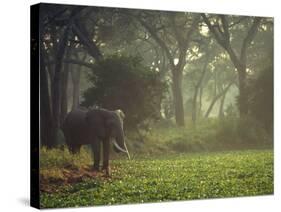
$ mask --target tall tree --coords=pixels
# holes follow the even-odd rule
[[[54,136],[53,129],[52,116],[50,102],[50,98],[48,86],[47,73],[44,58],[42,45],[40,45],[40,133],[41,145],[47,146],[49,148],[54,147]]]
[[[135,17],[147,31],[159,46],[165,53],[168,60],[172,76],[172,87],[176,122],[178,126],[185,126],[184,115],[183,99],[182,90],[182,86],[183,70],[186,64],[186,58],[188,49],[190,44],[192,35],[197,28],[200,20],[200,16],[196,15],[176,13],[151,14],[145,13],[140,14],[135,14],[134,18]],[[159,18],[159,23],[155,23],[155,19]],[[165,22],[164,25],[160,23]],[[178,23],[184,23],[183,25]],[[174,40],[171,42],[169,41]]]
[[[65,63],[63,66],[63,70],[61,74],[62,74],[61,78],[61,96],[60,121],[60,126],[63,123],[65,118],[68,111],[68,103],[67,99],[68,95],[67,96],[68,86],[68,81],[70,65],[69,63]],[[71,53],[69,47],[66,54],[66,58],[69,58]]]
[[[67,25],[63,32],[61,39],[58,46],[58,50],[56,54],[54,69],[54,79],[52,94],[52,107],[53,115],[54,135],[55,133],[54,139],[55,139],[54,143],[58,144],[58,132],[60,125],[60,114],[61,94],[60,86],[61,82],[61,76],[63,60],[64,55],[68,39],[68,35],[70,30],[70,25],[71,24]]]
[[[206,14],[202,14],[203,20],[207,24],[208,28],[213,35],[217,41],[225,50],[228,53],[233,64],[237,70],[239,82],[239,93],[240,91],[239,100],[239,110],[241,116],[248,114],[248,96],[246,87],[247,73],[246,71],[247,67],[247,50],[254,38],[258,30],[258,27],[261,21],[261,17],[250,18],[253,20],[251,26],[246,29],[247,32],[245,37],[243,38],[239,53],[234,49],[231,43],[232,37],[231,38],[230,28],[236,24],[241,24],[241,16],[239,22],[235,23],[229,23],[229,17],[224,15],[217,16],[212,21],[212,18],[207,16]]]
[[[80,85],[81,71],[82,67],[81,65],[79,66],[71,69],[71,74],[73,87],[72,104],[72,110],[76,109],[80,104]],[[75,54],[76,59],[77,61],[85,61],[87,56],[87,54],[84,54],[84,55],[81,60],[80,60],[79,55],[80,54]]]
[[[69,38],[69,34],[74,20],[84,7],[79,7],[69,8],[65,6],[60,7],[53,11],[52,8],[54,6],[45,5],[45,7],[42,7],[42,12],[40,16],[40,54],[42,54],[40,62],[40,72],[42,72],[42,80],[43,84],[40,89],[40,94],[42,90],[41,100],[45,99],[44,104],[47,103],[49,97],[49,106],[45,105],[43,106],[44,114],[42,120],[42,125],[47,128],[44,130],[49,132],[47,137],[43,130],[41,138],[44,142],[41,143],[49,147],[54,147],[58,142],[58,133],[61,121],[61,114],[62,104],[61,106],[62,87],[63,67],[63,60],[65,56],[65,52],[68,42]],[[50,79],[51,89],[49,89],[46,71],[46,66],[45,61],[46,55],[50,49],[47,47],[53,46],[56,42],[56,47],[53,53],[54,63],[54,67],[49,68]],[[55,36],[51,34],[49,28],[54,28],[49,25],[57,27],[58,33],[55,35],[59,37],[48,45],[49,36]],[[60,15],[65,18],[62,22]],[[46,108],[50,106],[50,109]],[[59,12],[55,11],[59,10]]]
[[[198,110],[197,103],[198,95],[200,88],[202,85],[203,80],[205,75],[207,71],[208,61],[209,56],[207,55],[202,69],[198,80],[195,85],[195,90],[193,95],[192,104],[192,118],[193,124],[195,124],[197,120],[197,116]]]

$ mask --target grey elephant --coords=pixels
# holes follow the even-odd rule
[[[90,144],[94,158],[94,162],[93,167],[94,171],[99,171],[100,160],[101,142],[103,145],[103,164],[102,169],[106,171],[106,175],[110,175],[109,160],[110,141],[112,141],[114,145],[114,150],[117,152],[122,152],[127,154],[130,160],[130,156],[124,140],[123,124],[124,114],[121,110],[111,111],[104,109],[91,109],[89,110],[80,108],[72,111],[68,114],[66,118],[62,127],[65,138],[66,143],[71,153],[75,153],[79,152],[82,145],[86,145]]]

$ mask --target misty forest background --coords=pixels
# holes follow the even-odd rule
[[[131,140],[137,147],[143,143],[149,143],[149,135],[157,128],[167,128],[182,132],[186,130],[198,131],[200,136],[207,135],[199,142],[208,143],[215,136],[227,146],[235,146],[235,142],[241,146],[258,146],[272,143],[273,113],[273,22],[272,18],[202,14],[178,12],[153,11],[73,6],[51,5],[40,6],[40,97],[41,145],[53,148],[63,141],[60,127],[68,112],[80,106],[91,107],[101,107],[112,110],[121,109],[126,114],[125,132],[137,135]],[[187,143],[191,134],[187,133],[182,139]],[[209,135],[211,128],[217,128],[217,133]],[[200,130],[203,124],[207,129]]]
[[[273,18],[144,10],[41,4],[39,24],[40,28],[40,140],[41,147],[40,158],[40,179],[42,195],[41,207],[50,207],[121,203],[151,201],[268,194],[273,192]],[[112,110],[120,109],[125,112],[124,128],[127,146],[135,162],[126,161],[122,155],[111,154],[113,171],[110,185],[103,181],[90,179],[85,181],[79,178],[86,169],[80,168],[92,163],[89,150],[84,147],[79,157],[70,155],[65,146],[62,132],[60,128],[68,112],[79,107],[95,108],[100,107]],[[72,186],[70,190],[59,190],[56,182],[65,183],[67,178]],[[211,152],[222,152],[217,155]],[[201,156],[191,156],[197,153]]]

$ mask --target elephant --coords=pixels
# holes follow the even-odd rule
[[[101,142],[103,145],[103,163],[102,170],[105,170],[106,175],[110,175],[109,161],[109,157],[110,141],[112,141],[114,145],[114,150],[117,152],[121,152],[126,153],[130,160],[130,156],[124,139],[123,124],[123,120],[125,116],[121,110],[112,111],[100,108],[91,109],[79,108],[68,113],[63,124],[62,128],[65,138],[65,142],[69,149],[72,154],[79,152],[82,145],[91,145],[92,152],[94,157],[93,169],[95,172],[99,171],[100,162],[100,158]]]

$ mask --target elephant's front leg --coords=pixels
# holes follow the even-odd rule
[[[92,151],[94,158],[93,170],[95,171],[99,171],[100,159],[100,150],[101,146],[100,145],[100,141],[97,139],[95,139],[91,146],[92,147]]]
[[[102,169],[106,171],[105,172],[106,176],[110,176],[109,158],[110,141],[109,137],[107,140],[106,138],[103,142],[103,165]]]

